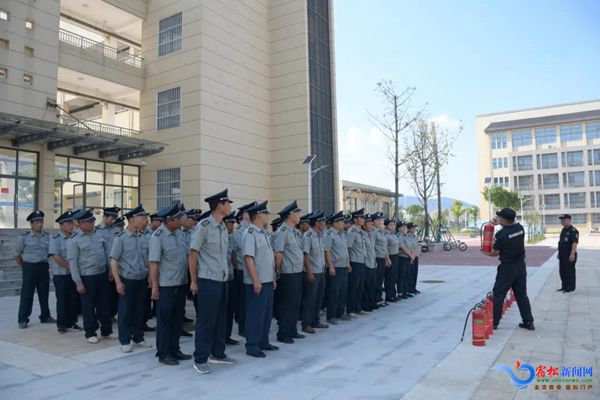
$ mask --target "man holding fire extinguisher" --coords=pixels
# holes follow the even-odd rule
[[[515,296],[523,322],[519,324],[519,327],[530,330],[535,330],[530,303],[527,295],[526,278],[525,247],[524,243],[525,233],[523,226],[515,222],[516,212],[510,208],[505,208],[496,213],[497,218],[492,221],[492,225],[501,225],[502,229],[494,235],[493,251],[483,253],[492,257],[499,256],[500,263],[498,267],[493,292],[494,297],[493,328],[497,329],[502,313],[502,306],[507,293],[511,287]]]

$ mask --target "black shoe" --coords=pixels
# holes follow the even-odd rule
[[[148,326],[149,325],[145,324],[143,330],[145,332],[153,332],[157,329],[156,328]]]
[[[248,351],[245,353],[248,355],[257,358],[265,358],[266,356],[267,355],[263,352],[259,350],[259,351],[250,352]]]
[[[68,329],[64,327],[61,327],[57,328],[58,333],[59,333],[63,334],[68,332]]]
[[[238,345],[239,343],[239,341],[229,337],[227,339],[226,337],[225,343],[229,345]]]
[[[532,331],[536,330],[535,329],[533,322],[524,322],[519,324],[519,327],[525,329]]]
[[[292,338],[280,337],[282,338],[277,338],[277,341],[282,343],[291,344],[295,343],[293,339]]]
[[[564,288],[560,288],[555,291],[560,292],[562,292],[566,290]]]
[[[193,319],[188,318],[184,316],[183,322],[185,323],[189,323],[193,322]]]
[[[40,322],[44,324],[50,323],[54,323],[58,322],[51,316],[46,319],[46,320]]]
[[[389,303],[395,303],[399,301],[398,299],[394,297],[395,298],[390,298],[389,300],[385,300]]]
[[[497,324],[493,324],[493,330],[497,330],[498,329],[498,325],[500,324],[495,323]]]
[[[181,332],[180,336],[187,337],[193,337],[193,334],[182,329]]]
[[[159,357],[159,362],[168,365],[173,365],[171,366],[179,365],[179,361],[177,359],[170,357]]]
[[[407,299],[410,297],[405,294],[403,294],[399,296],[399,299]]]
[[[184,352],[178,351],[174,354],[174,358],[177,360],[181,360],[181,361],[185,360],[189,360],[193,357],[191,355],[183,353]]]
[[[420,291],[415,289],[415,294],[420,294],[421,292]]]
[[[261,349],[261,350],[268,351],[275,351],[279,350],[279,347],[276,346],[271,344],[268,344],[268,345],[262,348]]]
[[[414,297],[414,295],[409,292],[408,292],[404,294],[406,296],[410,298],[410,297]]]
[[[81,331],[84,329],[76,323],[69,328],[71,329]]]
[[[301,339],[305,338],[305,335],[300,334],[298,333],[294,333],[296,334],[292,334],[291,337],[293,339]]]
[[[304,327],[303,326],[302,331],[309,334],[314,334],[317,332],[310,326],[306,326],[308,327]]]

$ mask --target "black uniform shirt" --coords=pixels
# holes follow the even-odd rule
[[[502,263],[519,263],[524,261],[525,257],[525,248],[524,243],[525,235],[524,228],[518,223],[513,223],[515,224],[505,226],[499,231],[496,233],[495,238],[494,250],[498,250],[500,253],[499,258]]]
[[[560,253],[570,253],[573,243],[578,243],[579,233],[575,227],[571,225],[571,226],[567,227],[563,227],[561,231],[558,245],[558,249]]]

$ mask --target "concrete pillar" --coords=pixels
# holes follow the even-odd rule
[[[111,103],[103,102],[102,105],[102,123],[106,124],[115,125],[115,115],[116,107],[115,105]]]

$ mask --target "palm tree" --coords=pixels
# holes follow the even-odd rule
[[[459,200],[455,200],[451,208],[450,207],[450,212],[455,219],[457,229],[460,229],[459,222],[460,216],[462,216],[465,212],[466,211],[463,207],[463,202]]]
[[[479,214],[480,210],[478,206],[473,205],[470,209],[470,214],[473,219],[473,226],[475,226],[477,225],[477,221]]]

